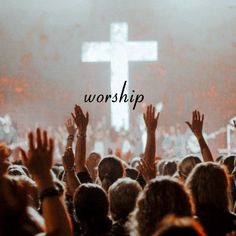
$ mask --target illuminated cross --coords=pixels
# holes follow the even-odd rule
[[[127,83],[125,93],[128,94],[128,79],[129,75],[128,68],[128,61],[156,61],[158,58],[158,46],[156,41],[144,41],[140,42],[136,41],[128,41],[128,27],[127,23],[111,23],[110,38],[110,42],[87,42],[83,43],[82,48],[82,62],[110,62],[111,68],[111,78],[110,83],[111,95],[114,95],[116,93],[120,94],[125,80]],[[128,103],[111,102],[111,125],[117,130],[123,127],[126,131],[129,127],[129,107]]]

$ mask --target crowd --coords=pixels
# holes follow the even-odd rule
[[[28,150],[20,149],[21,160],[11,159],[12,151],[5,143],[0,144],[0,236],[73,236],[207,236],[217,236],[236,235],[236,217],[235,213],[236,193],[236,158],[232,156],[222,156],[214,159],[203,134],[204,115],[197,111],[192,112],[192,122],[185,122],[199,143],[201,156],[188,155],[181,158],[167,160],[156,155],[156,134],[160,113],[156,114],[155,109],[152,105],[148,105],[143,117],[147,133],[144,153],[127,161],[114,155],[110,149],[108,156],[102,156],[93,151],[87,156],[86,144],[89,121],[89,114],[85,112],[76,104],[74,110],[65,124],[67,131],[66,143],[62,157],[62,165],[54,160],[54,138],[50,138],[47,131],[37,128],[36,132],[28,132]]]

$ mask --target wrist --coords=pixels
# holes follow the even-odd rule
[[[43,191],[42,190],[50,187],[53,186],[53,178],[51,174],[49,173],[50,174],[39,176],[35,176],[35,178],[34,178],[37,184],[38,188],[39,191]]]
[[[204,138],[202,134],[201,134],[195,134],[196,138],[199,140],[205,139]]]
[[[66,173],[71,173],[75,172],[75,167],[74,166],[72,167],[66,167],[65,170]]]

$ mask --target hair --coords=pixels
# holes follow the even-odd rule
[[[174,175],[177,169],[177,164],[175,160],[169,160],[165,162],[163,168],[163,175],[167,175],[172,176]]]
[[[164,166],[166,162],[165,160],[160,160],[157,164],[156,169],[157,167],[157,172],[159,175],[163,175],[164,170]]]
[[[100,154],[96,152],[91,152],[87,158],[86,161],[86,165],[88,169],[89,173],[93,180],[94,181],[96,180],[97,176],[97,169],[96,169],[98,165],[101,160],[102,159]]]
[[[178,218],[172,215],[165,218],[160,225],[160,226],[157,230],[153,236],[174,236],[178,235],[185,236],[206,236],[206,234],[203,229],[201,225],[195,220],[193,218],[187,217]]]
[[[126,177],[128,177],[134,180],[136,180],[138,177],[139,173],[135,168],[129,167],[130,168],[126,168],[125,171]]]
[[[112,156],[106,156],[108,157],[104,157],[100,162],[98,166],[98,175],[102,186],[107,192],[109,188],[111,184],[112,184],[118,179],[124,176],[124,168],[122,162],[119,158]]]
[[[178,168],[177,166],[179,176],[184,180],[186,180],[189,175],[193,169],[197,164],[201,163],[201,161],[199,157],[195,156],[187,156],[180,160],[180,162],[178,164]]]
[[[101,235],[110,231],[111,226],[111,222],[108,216],[109,207],[108,200],[107,196],[105,192],[100,186],[96,184],[89,183],[87,184],[83,184],[78,187],[74,195],[74,203],[75,213],[78,220],[82,229],[85,233],[93,235],[92,233],[96,232],[96,235]]]
[[[146,235],[150,235],[155,232],[157,225],[161,222],[163,218],[169,214],[174,214],[177,216],[193,216],[193,207],[192,203],[191,198],[186,191],[184,185],[178,182],[174,178],[168,177],[157,177],[149,182],[145,187],[138,200],[136,208],[130,220],[131,220],[129,225],[131,232],[135,235],[145,236]]]
[[[220,162],[220,164],[222,164],[226,166],[228,170],[228,173],[231,174],[233,172],[235,159],[236,159],[235,156],[230,155],[232,156],[227,156],[222,158]]]
[[[202,206],[209,206],[214,207],[219,209],[228,210],[229,204],[228,192],[229,186],[229,179],[226,171],[223,167],[216,163],[210,162],[198,164],[188,178],[186,183],[192,194],[195,205],[197,209]]]
[[[138,183],[138,182],[129,178],[121,178],[111,185],[109,189],[108,195],[110,206],[110,212],[112,217],[114,221],[126,221],[128,216],[134,209],[139,192],[141,192],[141,187]]]

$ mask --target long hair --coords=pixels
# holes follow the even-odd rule
[[[202,163],[195,167],[195,168],[189,176],[186,183],[192,194],[195,205],[197,209],[202,206],[208,206],[223,210],[228,210],[229,204],[228,192],[229,188],[229,180],[225,168],[216,163],[208,162],[206,163]]]
[[[177,216],[192,216],[193,212],[193,208],[191,198],[186,191],[184,185],[178,182],[174,179],[170,177],[158,177],[150,182],[145,187],[137,202],[136,209],[131,217],[129,227],[132,235],[137,235],[142,236],[151,235],[154,233],[157,226],[162,220],[166,215],[173,214]]]

